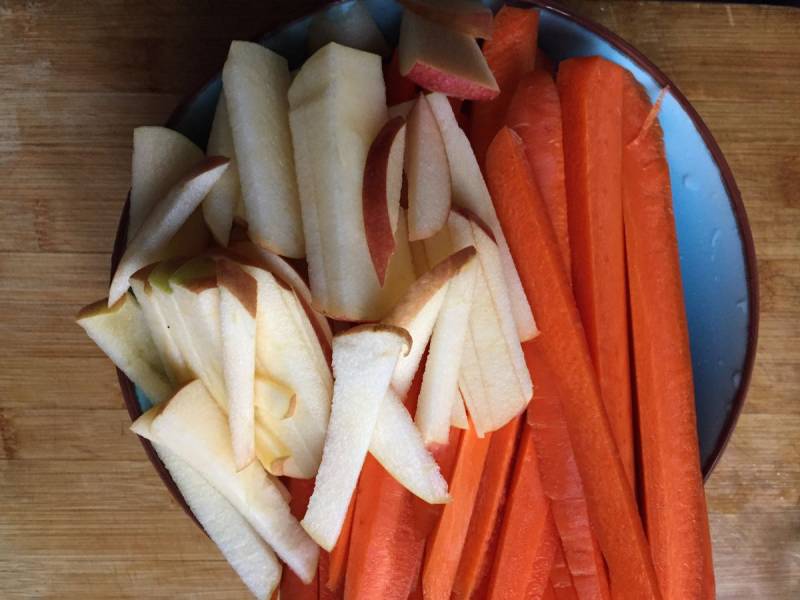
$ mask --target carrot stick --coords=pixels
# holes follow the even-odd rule
[[[531,428],[526,425],[523,430],[508,501],[500,534],[496,556],[490,580],[488,598],[492,600],[511,598],[539,599],[544,594],[549,581],[558,540],[548,501],[542,489],[535,446]]]
[[[620,583],[621,597],[643,600],[660,597],[648,545],[634,499],[606,415],[586,340],[546,207],[539,194],[520,139],[511,129],[504,128],[494,140],[487,154],[488,183],[501,224],[505,232],[528,298],[536,312],[542,334],[530,343],[539,360],[554,373],[578,467],[585,490],[591,523],[613,576]]]
[[[502,126],[508,105],[522,75],[533,70],[536,58],[539,15],[538,11],[507,6],[503,6],[495,17],[492,39],[484,41],[483,52],[500,89],[500,93],[491,101],[474,102],[472,106],[470,137],[479,165],[483,168],[486,150],[493,138]]]
[[[622,209],[622,137],[621,133],[623,68],[599,57],[564,60],[559,66],[558,87],[562,106],[564,146],[574,293],[599,381],[601,394],[628,479],[634,490],[633,426],[624,240]]]
[[[280,588],[280,600],[317,600],[319,591],[319,576],[310,584],[305,584],[288,568],[284,568]],[[286,485],[291,495],[290,506],[291,513],[300,520],[305,513],[309,499],[313,491],[314,485],[314,480],[286,479]]]
[[[398,59],[398,52],[395,50],[389,63],[384,64],[384,78],[386,89],[386,96],[387,106],[391,106],[412,100],[416,98],[418,91],[417,85],[409,79],[400,74]]]
[[[567,195],[565,174],[561,106],[555,82],[548,72],[537,69],[521,78],[511,100],[505,121],[522,139],[528,160],[553,225],[568,272],[571,259],[567,213]]]
[[[577,600],[578,596],[575,589],[572,576],[566,562],[561,542],[556,545],[554,561],[550,576],[550,582],[553,588],[554,600]]]
[[[630,77],[625,77],[623,136],[625,140],[623,175],[625,229],[638,408],[639,412],[643,487],[647,530],[656,571],[664,598],[698,599],[715,597],[715,589],[708,519],[699,460],[690,352],[668,168],[660,125],[655,121],[643,130],[651,105],[642,88]]]
[[[478,437],[470,421],[470,427],[463,434],[449,489],[452,500],[444,506],[440,517],[428,542],[422,576],[423,594],[426,600],[448,600],[451,595],[460,559],[465,543],[481,477],[492,436]]]
[[[325,587],[329,590],[335,592],[339,591],[344,581],[346,569],[346,563],[349,549],[355,503],[355,496],[351,501],[338,541],[331,552],[328,567],[327,577],[319,579],[325,584],[319,587]]]
[[[324,584],[329,580],[330,574],[331,553],[321,550],[320,555],[318,569],[318,600],[338,600],[342,597],[341,593],[330,589]]]
[[[467,536],[468,542],[462,554],[453,588],[453,595],[457,598],[469,598],[474,597],[488,571],[493,556],[492,543],[496,538],[510,474],[512,469],[521,419],[517,417],[492,435]]]

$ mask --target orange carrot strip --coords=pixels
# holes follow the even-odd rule
[[[643,487],[647,531],[662,592],[665,598],[697,599],[714,597],[715,589],[709,528],[699,457],[689,341],[683,295],[668,166],[664,152],[662,133],[656,120],[645,132],[641,130],[652,107],[643,90],[630,76],[625,78],[624,95],[624,210],[638,408],[639,412]]]
[[[330,570],[331,554],[323,550],[320,553],[318,568],[318,600],[338,600],[342,598],[341,593],[330,589],[324,584],[329,580],[330,574]]]
[[[647,599],[660,597],[648,545],[634,499],[606,415],[588,347],[552,226],[526,158],[521,140],[511,129],[504,128],[494,140],[487,154],[487,182],[529,301],[534,306],[542,334],[531,343],[543,363],[557,375],[557,390],[562,403],[577,464],[584,486],[592,525],[612,574],[618,579],[623,598]]]
[[[414,82],[400,74],[398,59],[398,53],[396,49],[393,54],[390,62],[384,65],[384,77],[386,89],[386,97],[387,105],[391,106],[412,100],[416,98],[419,88]]]
[[[625,247],[622,212],[622,86],[624,69],[602,58],[592,57],[565,60],[559,65],[558,86],[562,106],[564,146],[574,293],[599,381],[601,393],[617,446],[633,493],[634,485],[633,430],[625,262]]]
[[[496,538],[501,519],[502,509],[513,464],[521,418],[516,418],[494,433],[493,432],[467,536],[468,542],[462,554],[452,592],[456,598],[469,598],[474,597],[488,571],[493,556],[492,543]]]
[[[422,576],[423,594],[426,600],[448,600],[451,595],[461,556],[465,543],[481,477],[492,436],[487,434],[484,438],[479,438],[470,422],[470,427],[463,434],[449,489],[452,500],[445,505],[431,537],[428,542]]]
[[[319,591],[319,577],[315,578],[311,584],[305,584],[288,568],[284,568],[280,588],[280,600],[317,600]],[[314,485],[314,480],[286,479],[286,485],[291,495],[290,504],[291,513],[300,520],[305,513],[309,499],[313,491]]]
[[[567,195],[565,174],[561,108],[557,87],[551,75],[543,70],[535,70],[521,79],[511,100],[505,121],[522,139],[527,157],[557,236],[560,248],[569,272],[571,260],[567,213]]]
[[[539,599],[544,594],[549,581],[558,540],[548,502],[541,485],[535,446],[531,428],[526,425],[523,429],[520,445],[490,581],[487,599],[494,600],[513,598]]]
[[[554,561],[550,576],[550,581],[553,588],[554,600],[577,600],[578,596],[575,589],[572,576],[566,562],[563,549],[560,541],[556,546]]]
[[[319,579],[326,584],[323,587],[335,592],[340,590],[343,583],[346,571],[346,565],[350,542],[355,504],[355,495],[351,501],[339,538],[330,555],[328,566],[327,577]]]
[[[507,6],[503,6],[495,17],[492,39],[484,41],[483,52],[500,89],[500,93],[493,100],[474,102],[472,106],[470,137],[479,165],[483,167],[486,150],[495,135],[502,126],[508,105],[522,75],[533,70],[536,58],[539,15],[538,11]]]

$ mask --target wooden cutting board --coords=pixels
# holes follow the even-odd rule
[[[240,582],[206,538],[170,499],[131,432],[112,367],[72,321],[78,307],[105,295],[110,251],[117,222],[128,187],[132,127],[163,122],[176,102],[222,65],[229,39],[248,37],[311,10],[319,1],[250,2],[42,1],[0,1],[0,437],[0,598],[247,598]],[[800,11],[789,8],[745,5],[571,1],[569,7],[610,27],[644,52],[678,84],[713,130],[737,178],[752,224],[759,261],[762,307],[759,356],[747,404],[732,441],[708,485],[719,598],[800,598],[800,190]]]

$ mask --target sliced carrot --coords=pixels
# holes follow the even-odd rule
[[[470,522],[467,537],[468,542],[462,554],[453,588],[454,598],[473,598],[488,572],[494,553],[492,549],[501,520],[502,510],[514,458],[521,418],[517,418],[511,421],[501,429],[493,433],[480,483],[473,513]]]
[[[487,154],[487,181],[496,209],[529,300],[535,309],[542,334],[530,343],[539,360],[554,373],[578,467],[584,487],[592,525],[613,577],[620,583],[621,597],[643,600],[660,597],[648,545],[630,486],[606,415],[588,347],[552,226],[526,158],[522,142],[512,130],[505,128],[496,136]]]
[[[317,600],[319,592],[319,577],[315,578],[311,584],[305,584],[288,568],[284,568],[280,588],[280,599],[285,600]],[[291,496],[290,503],[290,510],[296,518],[301,519],[305,513],[309,499],[313,491],[314,485],[314,480],[287,479],[286,484]]]
[[[524,425],[518,455],[500,534],[496,556],[490,579],[488,598],[492,600],[511,598],[540,599],[548,586],[558,539],[548,502],[541,485],[534,439],[530,426]]]
[[[522,75],[534,69],[536,55],[539,18],[539,11],[507,6],[503,6],[495,17],[492,39],[484,41],[483,52],[500,89],[498,96],[489,101],[474,102],[472,106],[470,129],[470,139],[479,164],[483,167],[486,150],[495,135],[503,125],[507,107]]]
[[[318,568],[318,579],[319,583],[318,588],[318,600],[338,600],[342,598],[341,592],[329,589],[325,583],[329,580],[330,572],[331,554],[323,550],[320,553]]]
[[[339,538],[330,555],[327,573],[327,577],[323,578],[321,576],[320,580],[328,590],[336,592],[340,590],[344,581],[346,570],[346,565],[350,542],[355,504],[355,495],[351,501]]]
[[[543,70],[535,70],[521,79],[511,99],[505,121],[522,139],[528,160],[553,225],[565,263],[569,267],[571,262],[567,213],[567,197],[564,160],[561,106],[557,87],[551,75]]]
[[[622,90],[624,70],[617,65],[599,57],[568,59],[559,65],[558,86],[562,106],[564,143],[572,266],[575,297],[599,380],[601,393],[618,449],[632,490],[634,486],[633,422],[631,398],[631,381],[625,263],[625,247],[622,212]]]
[[[575,589],[572,576],[566,562],[561,542],[556,547],[553,565],[550,576],[550,582],[552,586],[554,595],[554,600],[577,600],[578,596]],[[595,598],[598,596],[586,596]]]
[[[389,63],[384,63],[384,78],[386,89],[386,97],[387,105],[391,106],[412,100],[416,98],[419,88],[414,82],[400,74],[398,59],[398,52],[395,50]]]
[[[470,422],[470,427],[463,434],[449,488],[452,500],[444,506],[440,517],[428,542],[422,576],[423,594],[426,600],[448,600],[452,592],[460,560],[465,543],[486,458],[492,436],[478,437]]]
[[[625,230],[641,447],[643,493],[647,527],[655,568],[664,597],[687,599],[714,598],[715,588],[709,527],[699,458],[691,361],[669,175],[660,126],[652,119],[645,125],[652,107],[642,88],[629,76],[624,81],[624,136],[625,140],[623,177]]]

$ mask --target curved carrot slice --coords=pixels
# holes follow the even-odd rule
[[[556,546],[553,566],[550,576],[550,580],[553,590],[553,600],[577,600],[578,596],[575,589],[572,576],[568,568],[561,543]]]
[[[484,41],[483,52],[500,89],[500,93],[493,100],[473,102],[470,127],[470,138],[479,164],[483,169],[486,150],[495,135],[503,125],[507,108],[518,82],[522,75],[534,69],[536,55],[539,18],[539,11],[507,6],[503,6],[495,17],[492,39]]]
[[[656,121],[643,130],[651,105],[642,88],[629,75],[624,84],[624,134],[625,140],[623,178],[625,229],[641,447],[643,490],[647,529],[656,570],[664,597],[688,599],[714,598],[715,590],[710,537],[698,448],[690,352],[668,168],[665,156],[661,129]]]
[[[564,145],[573,279],[575,297],[600,385],[601,393],[613,433],[633,493],[634,479],[633,426],[624,240],[622,208],[622,86],[624,70],[617,65],[599,57],[568,59],[559,65],[558,88],[562,105]]]
[[[530,426],[524,426],[519,451],[498,544],[497,553],[490,580],[488,598],[492,600],[511,598],[540,599],[548,587],[558,539],[547,499],[542,489],[534,440]]]
[[[505,128],[496,137],[487,153],[487,178],[499,219],[506,235],[529,300],[536,309],[543,334],[531,342],[544,364],[554,372],[578,467],[584,486],[592,525],[622,598],[650,599],[660,597],[648,545],[634,499],[605,412],[588,347],[552,226],[526,158],[521,140],[512,130]]]
[[[505,121],[522,139],[527,157],[543,200],[546,204],[568,272],[571,261],[567,213],[567,195],[565,173],[561,105],[555,81],[548,72],[538,69],[526,75],[521,79],[511,100]]]
[[[280,599],[285,600],[317,600],[319,591],[319,576],[310,584],[304,584],[289,568],[284,568],[280,588]],[[309,499],[313,491],[314,485],[314,480],[287,479],[286,484],[291,496],[290,503],[290,510],[296,518],[301,519],[305,513]]]
[[[453,595],[457,598],[470,598],[474,597],[488,571],[495,553],[492,549],[493,543],[496,539],[510,475],[513,464],[521,418],[516,418],[499,430],[493,433],[480,483],[473,513],[470,521],[466,545],[462,554],[453,588]]]

